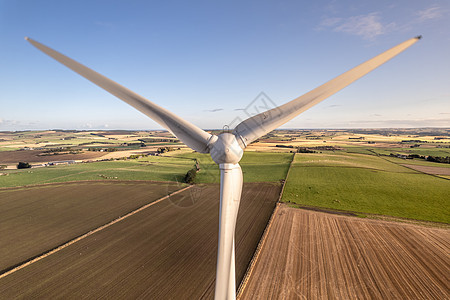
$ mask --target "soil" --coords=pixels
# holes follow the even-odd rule
[[[282,204],[277,211],[263,246],[247,283],[243,288],[240,299],[387,299],[449,299],[450,283],[449,279],[450,269],[450,230],[376,220],[371,220],[292,208]]]
[[[11,299],[21,298],[62,299],[68,298],[115,299],[213,299],[214,293],[218,232],[219,202],[219,185],[200,185],[164,200],[83,239],[41,260],[0,279],[0,298]],[[236,231],[236,280],[240,283],[274,208],[280,192],[280,185],[267,183],[244,184]]]
[[[416,165],[408,164],[401,164],[404,166],[418,171],[421,172],[434,175],[439,175],[450,176],[450,168],[443,167],[427,166]]]
[[[0,151],[0,165],[5,164],[16,164],[19,162],[37,163],[42,162],[60,161],[71,160],[87,160],[97,158],[106,154],[102,152],[92,152],[90,151],[77,154],[46,155],[38,155],[45,152],[44,151],[38,150],[20,150],[18,151]]]

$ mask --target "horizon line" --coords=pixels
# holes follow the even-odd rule
[[[338,127],[316,128],[280,128],[272,130],[274,131],[301,130],[358,130],[365,129],[369,130],[392,129],[445,129],[450,130],[450,125],[449,127],[439,126],[425,126],[423,127],[346,127]],[[14,130],[0,130],[0,132],[19,132],[42,131],[157,131],[170,132],[165,129],[113,129],[109,128],[107,129],[103,128],[79,129],[70,129],[52,128],[50,129],[36,129]],[[223,131],[223,128],[219,129],[220,128],[214,129],[208,128],[202,130],[209,131]]]

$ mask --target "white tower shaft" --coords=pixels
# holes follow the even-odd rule
[[[220,200],[219,235],[215,291],[215,300],[224,300],[235,299],[236,290],[235,275],[235,230],[242,189],[243,176],[239,164],[225,163],[219,165],[221,174]]]

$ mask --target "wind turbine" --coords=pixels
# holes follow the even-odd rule
[[[220,166],[220,208],[219,235],[215,290],[215,299],[235,299],[236,288],[235,283],[235,227],[241,195],[243,180],[243,176],[239,162],[242,158],[244,149],[251,143],[260,137],[284,124],[311,107],[337,92],[408,48],[419,40],[422,36],[418,36],[402,43],[357,66],[309,92],[285,104],[251,117],[242,122],[231,132],[224,132],[218,135],[212,135],[154,103],[140,96],[115,82],[46,46],[27,37],[25,39],[38,49],[92,82],[145,114],[168,130],[190,148],[201,153],[210,153],[212,160]]]

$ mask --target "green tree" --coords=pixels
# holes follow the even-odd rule
[[[31,168],[31,165],[27,162],[19,162],[17,166],[17,169]]]
[[[196,176],[197,172],[196,168],[192,168],[194,169],[191,169],[186,173],[185,178],[185,183],[192,184],[194,183]]]

